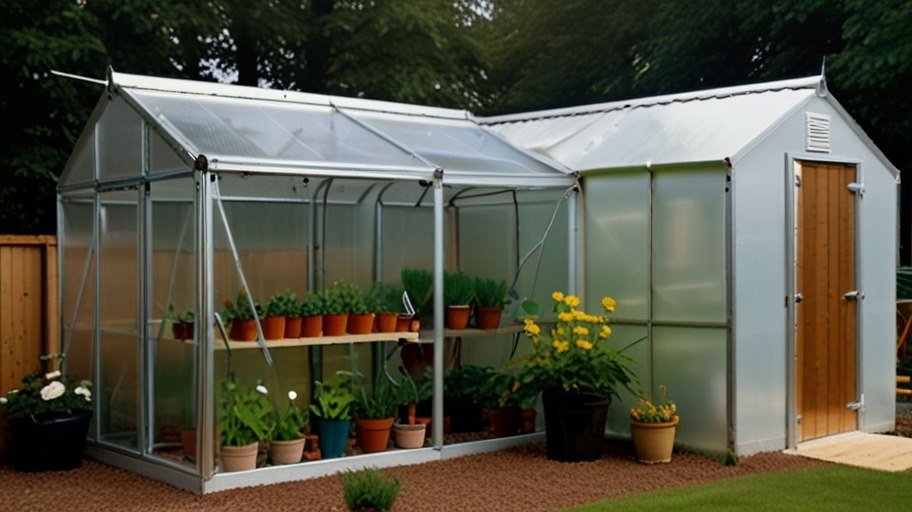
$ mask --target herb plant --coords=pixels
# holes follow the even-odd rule
[[[237,298],[233,303],[227,299],[223,301],[224,308],[221,314],[223,320],[230,322],[236,320],[249,320],[254,319],[254,312],[251,308],[246,293],[243,288],[239,292]],[[256,316],[260,318],[264,317],[262,308],[259,303],[253,303],[256,310]]]
[[[507,291],[507,284],[505,280],[497,281],[492,279],[480,278],[475,278],[474,288],[476,300],[478,307],[489,308],[503,307],[510,302],[506,297]]]
[[[427,312],[430,304],[433,293],[433,281],[432,274],[428,271],[423,269],[409,268],[403,268],[401,271],[401,280],[404,288],[407,293],[414,308],[418,314]]]
[[[346,507],[353,512],[364,512],[368,511],[383,512],[391,509],[403,483],[398,478],[385,479],[377,468],[367,468],[357,472],[349,470],[340,474],[344,490],[343,494]]]
[[[307,419],[303,412],[295,403],[298,394],[293,390],[288,393],[289,404],[284,413],[280,415],[276,409],[274,416],[275,427],[273,439],[280,441],[292,441],[300,438],[300,432],[303,427],[307,425]]]
[[[393,416],[393,412],[397,403],[397,398],[391,385],[385,377],[378,380],[374,387],[373,391],[369,394],[365,385],[359,385],[356,394],[355,412],[358,417],[364,419],[385,419]]]
[[[396,313],[402,310],[402,302],[401,300],[402,290],[387,284],[381,283],[375,283],[371,288],[368,294],[368,300],[369,306],[374,312],[381,313]]]
[[[445,306],[456,306],[469,305],[474,297],[475,293],[475,286],[472,278],[463,272],[444,273],[444,300]]]
[[[325,298],[323,294],[318,292],[310,292],[300,304],[300,316],[316,316],[324,314],[326,311]]]

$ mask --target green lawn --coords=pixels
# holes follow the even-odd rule
[[[886,512],[912,510],[912,472],[890,473],[843,466],[830,466],[823,468],[785,472],[767,473],[732,479],[704,485],[672,489],[588,504],[573,511],[633,511],[656,510],[677,512],[726,510],[824,511],[829,512],[841,511]]]

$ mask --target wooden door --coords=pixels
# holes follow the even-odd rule
[[[796,290],[802,301],[796,304],[797,324],[797,388],[796,404],[799,417],[797,440],[802,441],[857,429],[856,411],[848,407],[856,398],[856,300],[850,293],[855,291],[855,195],[847,186],[856,180],[855,166],[839,164],[800,162],[797,166],[796,254],[797,258]]]

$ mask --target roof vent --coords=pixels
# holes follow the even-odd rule
[[[830,153],[830,115],[806,112],[806,150],[810,152],[815,152]]]

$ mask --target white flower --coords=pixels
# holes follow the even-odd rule
[[[78,386],[80,387],[75,388],[74,393],[78,395],[85,395],[86,397],[90,397],[91,395],[91,391],[87,388],[82,386]]]
[[[0,404],[5,404],[9,401],[8,400],[6,397],[0,397]]]
[[[19,392],[19,389],[13,389],[8,392],[8,394],[15,394]]]
[[[55,399],[59,397],[64,394],[66,388],[61,382],[57,381],[53,381],[41,389],[40,393],[43,400],[47,401]]]
[[[258,385],[257,387],[256,385],[256,391],[264,395],[265,395],[269,392],[268,391],[266,387],[262,385]]]
[[[296,400],[297,396],[297,393],[293,390],[292,390],[288,392],[288,398],[293,401]]]
[[[61,372],[58,370],[54,371],[53,371],[46,374],[45,377],[47,380],[51,380],[57,378],[61,376]]]
[[[84,397],[86,402],[91,402],[91,396],[89,395],[85,395],[85,397]]]

